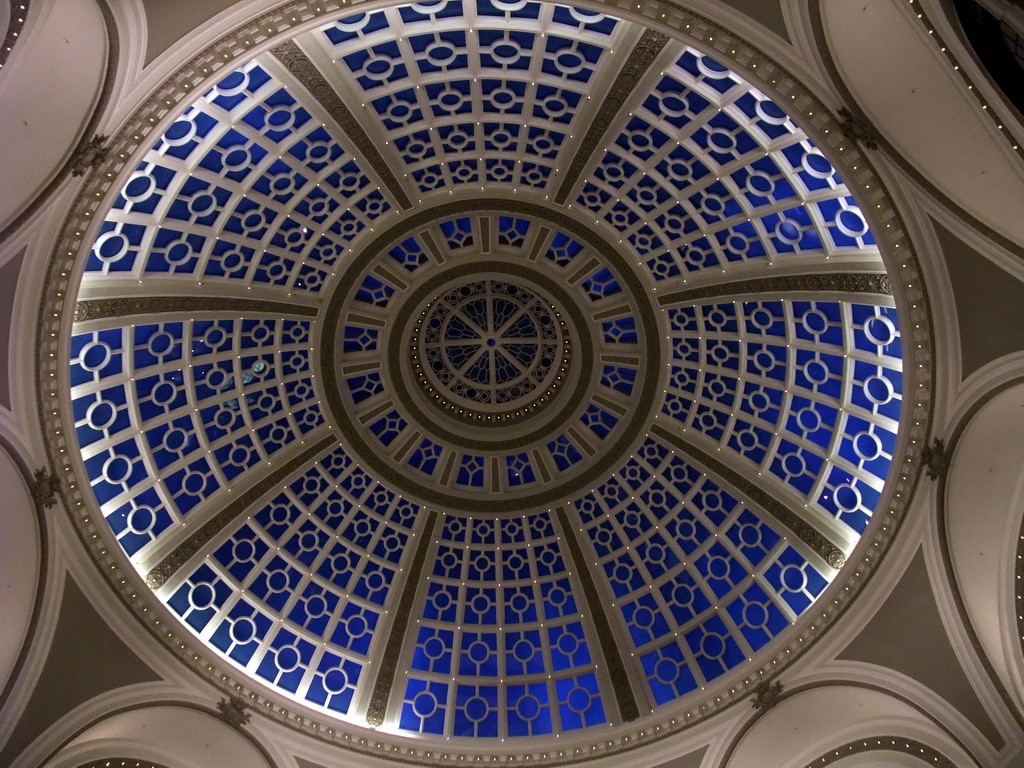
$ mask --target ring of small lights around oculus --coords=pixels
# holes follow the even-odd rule
[[[544,435],[551,424],[566,419],[585,395],[592,368],[593,344],[591,331],[569,294],[549,278],[521,262],[486,259],[452,265],[415,291],[395,315],[395,328],[389,336],[389,343],[400,350],[410,350],[408,355],[388,354],[390,376],[400,402],[406,403],[446,439],[472,449],[482,450],[520,447]],[[474,291],[494,282],[517,287],[528,286],[525,290],[534,294],[552,329],[553,338],[538,346],[538,351],[547,346],[553,363],[548,374],[536,385],[512,402],[488,409],[454,395],[447,396],[438,391],[441,386],[422,352],[426,326],[431,316],[452,316],[446,298],[467,291]],[[484,355],[493,349],[485,335],[478,338]]]
[[[417,320],[410,347],[412,366],[427,397],[436,399],[453,414],[498,425],[537,408],[549,399],[566,379],[566,365],[571,361],[571,348],[566,337],[567,329],[550,302],[518,284],[487,276],[469,283],[460,281],[448,287],[426,306],[425,316]],[[491,405],[491,412],[478,408]]]
[[[328,408],[346,443],[368,466],[415,498],[446,508],[480,514],[479,498],[487,497],[486,511],[503,514],[551,506],[596,482],[627,453],[651,421],[662,356],[657,309],[637,274],[619,252],[586,225],[556,209],[528,201],[464,200],[418,211],[380,235],[353,260],[328,298],[319,345]],[[535,398],[539,407],[513,406],[509,421],[488,426],[487,411],[477,410],[483,418],[469,419],[441,404],[439,394],[423,391],[431,379],[414,368],[417,323],[424,321],[437,301],[458,286],[478,284],[487,279],[523,285],[544,298],[566,342],[564,360],[553,377],[550,398],[546,390]],[[415,268],[386,299],[398,306],[372,341],[368,337],[366,284],[378,285],[382,265],[394,266],[395,243],[407,242],[409,234],[448,220],[490,231],[510,222],[549,229],[551,240],[568,237],[585,245],[590,266],[569,285],[567,277],[581,266],[569,260],[529,257],[520,241],[495,234],[493,248],[485,257],[473,248],[449,250],[441,261],[430,259]],[[605,359],[632,359],[630,388],[635,397],[625,396],[607,380]],[[583,425],[595,410],[594,393],[619,409],[613,423],[588,430]],[[357,403],[355,393],[365,388],[365,375],[379,366],[382,393]],[[390,428],[398,424],[422,436],[394,450]],[[435,458],[455,454],[447,469]],[[608,299],[598,292],[616,286]],[[546,491],[536,492],[542,480]]]

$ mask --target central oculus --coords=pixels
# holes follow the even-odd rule
[[[320,333],[320,351],[332,421],[346,447],[369,467],[419,501],[447,509],[480,513],[480,498],[487,498],[487,513],[520,513],[537,507],[547,509],[594,483],[626,458],[649,425],[662,366],[656,304],[626,260],[586,226],[536,205],[518,201],[515,217],[505,213],[506,200],[465,201],[398,224],[347,264],[328,303]]]
[[[429,402],[453,415],[483,423],[501,424],[518,420],[548,403],[565,381],[572,349],[561,311],[539,288],[499,276],[472,280],[458,279],[448,284],[420,311],[411,340],[411,360],[417,382]]]

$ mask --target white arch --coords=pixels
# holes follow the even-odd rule
[[[1018,633],[1014,599],[1020,586],[1015,579],[1016,554],[1024,509],[1024,476],[1021,472],[1021,457],[1024,453],[1024,382],[1020,382],[995,395],[970,419],[956,444],[946,484],[945,504],[946,532],[953,570],[967,612],[984,651],[1018,706],[1024,709],[1024,665]]]
[[[3,490],[3,533],[0,537],[0,588],[3,594],[3,630],[0,634],[0,691],[10,684],[24,644],[27,640],[36,602],[39,598],[37,591],[42,560],[41,536],[33,499],[22,470],[4,445],[0,442],[0,486]]]
[[[1024,241],[1024,221],[1019,214],[1019,200],[1024,198],[1024,166],[971,92],[962,83],[906,0],[869,0],[857,3],[837,1],[821,2],[823,30],[840,75],[867,116],[903,157],[920,171],[947,196],[983,222],[1016,242]],[[948,151],[956,146],[955,156]]]
[[[828,768],[919,768],[926,765],[933,765],[929,761],[920,756],[880,749],[856,754],[839,760],[831,764]]]
[[[929,719],[909,705],[881,691],[850,685],[836,685],[811,688],[786,697],[756,721],[749,731],[741,736],[732,754],[721,768],[763,768],[769,766],[780,768],[801,768],[828,751],[854,740],[886,735],[913,739],[932,746],[951,758],[957,765],[974,766],[974,761]]]
[[[88,760],[110,757],[130,757],[157,762],[173,768],[222,768],[226,766],[243,766],[255,768],[277,768],[242,733],[212,714],[181,705],[168,704],[158,706],[140,707],[108,716],[85,729],[43,764],[41,768],[73,768]]]

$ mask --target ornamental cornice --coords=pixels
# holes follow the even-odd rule
[[[74,311],[74,322],[81,322],[112,318],[171,313],[188,313],[201,312],[273,314],[291,316],[314,316],[318,313],[315,307],[271,301],[242,299],[221,297],[172,296],[146,296],[83,300],[76,303]]]

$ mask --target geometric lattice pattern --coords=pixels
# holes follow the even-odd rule
[[[566,555],[554,528],[550,512],[495,520],[447,516],[432,561],[425,600],[416,621],[416,633],[400,720],[401,729],[430,733],[469,736],[520,736],[556,733],[606,722],[596,675],[596,658],[590,650]]]
[[[784,538],[778,528],[720,484],[655,439],[647,439],[635,456],[596,490],[573,502],[575,519],[588,542],[612,601],[613,612],[629,637],[653,702],[663,704],[705,685],[754,654],[802,613],[824,588],[835,571]]]
[[[234,662],[267,683],[331,712],[346,714],[372,652],[381,642],[376,631],[386,610],[393,610],[396,599],[392,586],[400,570],[407,565],[419,507],[370,479],[341,449],[333,449],[234,529],[190,572],[184,571],[162,590],[170,606],[193,631]]]
[[[711,270],[728,273],[731,267],[840,254],[875,245],[863,215],[831,165],[777,105],[712,58],[688,47],[646,96],[641,94],[577,195],[576,201],[627,239],[654,280],[662,281]]]
[[[671,373],[661,410],[681,427],[743,457],[760,476],[774,476],[783,482],[803,503],[834,517],[860,535],[873,512],[893,457],[902,395],[902,354],[897,316],[893,307],[834,301],[797,301],[780,299],[692,305],[668,310],[672,349]]]
[[[425,322],[421,343],[427,363],[427,373],[448,397],[461,397],[473,402],[495,404],[518,403],[537,388],[542,387],[561,361],[561,348],[557,322],[546,303],[515,283],[487,280],[475,281],[437,302]]]
[[[322,29],[314,44],[322,48],[321,58],[332,62],[339,80],[351,83],[351,93],[377,121],[414,189],[419,195],[470,185],[508,184],[515,188],[549,189],[558,179],[559,168],[573,133],[581,129],[577,117],[593,85],[612,64],[610,55],[629,26],[605,14],[546,3],[491,0],[445,0],[435,3],[391,8],[346,17]]]
[[[353,239],[393,205],[366,169],[325,126],[315,107],[299,103],[286,84],[254,61],[227,76],[185,110],[156,143],[131,176],[106,217],[87,264],[87,273],[125,277],[186,277],[194,281],[265,287],[283,293],[318,293]]]
[[[227,488],[247,470],[270,461],[278,451],[321,426],[324,420],[312,382],[309,320],[276,319],[196,319],[188,321],[152,323],[77,333],[71,339],[71,396],[82,459],[101,510],[128,554],[135,554],[172,524],[180,524],[198,505],[224,497]]]
[[[637,383],[642,376],[639,355],[641,336],[634,302],[630,301],[615,267],[604,266],[601,255],[562,232],[528,218],[497,215],[474,215],[442,220],[428,229],[443,257],[425,253],[419,239],[411,237],[383,251],[356,282],[340,332],[339,356],[346,373],[342,389],[351,400],[351,414],[366,425],[377,451],[420,480],[477,494],[527,490],[550,478],[581,472],[623,430]],[[392,308],[401,303],[421,276],[484,245],[493,255],[521,257],[527,247],[538,251],[546,274],[567,290],[585,312],[588,336],[592,327],[598,330],[595,383],[570,426],[538,437],[532,443],[512,449],[470,450],[427,434],[383,375],[388,351],[382,343]],[[517,284],[513,278],[474,275],[477,279],[448,283],[419,319],[410,338],[410,358],[423,372],[410,378],[432,404],[458,420],[496,423],[544,411],[545,404],[576,383],[566,380],[572,350],[564,308],[539,291]],[[390,270],[396,262],[406,267],[401,285]]]
[[[643,27],[589,10],[527,0],[443,0],[350,14],[295,40],[360,126],[345,125],[273,54],[260,54],[188,103],[122,182],[86,255],[80,298],[208,297],[203,310],[92,318],[74,324],[66,370],[78,452],[96,505],[125,553],[144,574],[242,495],[255,490],[260,498],[193,550],[156,593],[191,632],[258,682],[323,713],[363,725],[392,628],[406,627],[384,727],[431,739],[544,737],[618,724],[617,691],[602,648],[614,642],[641,712],[725,679],[791,627],[823,593],[838,571],[726,477],[736,472],[848,553],[878,511],[897,445],[904,390],[900,323],[890,298],[840,290],[752,293],[682,302],[678,292],[787,272],[884,271],[866,219],[833,167],[779,105],[712,58],[673,40],[624,101],[573,185],[561,186],[610,86],[629,61]],[[490,276],[465,271],[445,284],[461,296],[421,296],[423,338],[398,353],[431,368],[409,391],[474,440],[447,442],[422,425],[397,390],[386,344],[392,321],[421,281],[471,257],[501,262]],[[478,193],[553,208],[557,190],[567,194],[567,209],[547,220],[511,209],[444,213],[385,244],[372,264],[358,260],[364,246],[411,213],[399,201],[437,203]],[[354,429],[393,466],[376,473],[348,436],[267,484],[269,474],[339,427],[323,411],[331,394],[340,399]],[[333,283],[355,263],[335,338],[318,337]],[[338,393],[324,393],[320,343],[337,354]],[[469,502],[432,505],[400,490],[409,479],[437,496]],[[543,497],[551,498],[493,515],[487,501]],[[604,609],[613,637],[599,639],[589,602]],[[242,311],[216,308],[217,297],[264,302]],[[408,578],[420,542],[427,556],[418,584]],[[479,448],[482,434],[497,435],[515,447]],[[683,452],[686,443],[715,458],[717,469]],[[584,223],[609,249],[575,239]],[[555,429],[538,414],[568,413]],[[634,266],[650,294],[634,295]],[[660,342],[662,367],[644,358]],[[438,534],[426,542],[425,520],[435,520]],[[575,572],[580,549],[589,573]],[[413,609],[397,616],[403,594]]]

